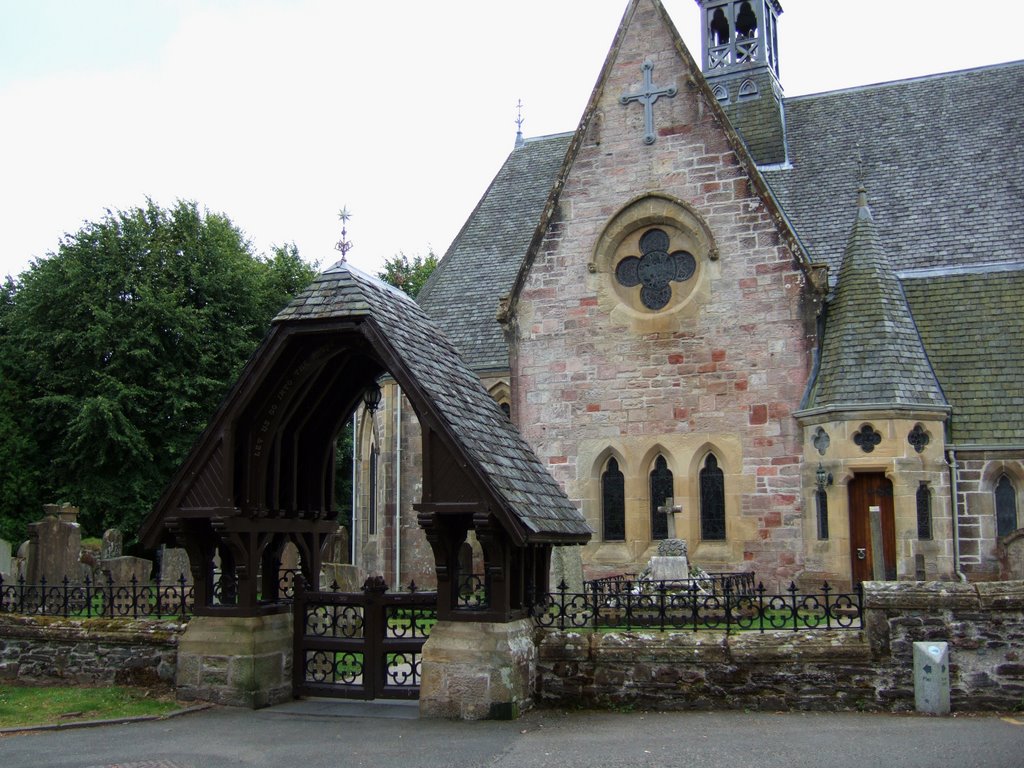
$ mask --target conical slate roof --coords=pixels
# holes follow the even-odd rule
[[[946,402],[925,352],[898,280],[880,243],[876,224],[868,205],[865,192],[861,190],[856,220],[843,258],[836,294],[827,307],[819,371],[809,407],[921,406],[944,407]]]
[[[529,541],[586,541],[592,532],[578,509],[574,506],[466,364],[443,332],[411,298],[394,288],[363,273],[342,261],[323,273],[276,317],[273,324],[301,321],[350,320],[372,324],[379,332],[380,341],[395,358],[395,362],[412,376],[404,383],[419,415],[440,422],[441,428],[455,438],[469,462],[468,470],[487,486],[504,509],[498,510],[513,527],[522,526],[521,534]]]

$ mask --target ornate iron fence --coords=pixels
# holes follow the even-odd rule
[[[761,582],[755,587],[746,580],[720,579],[713,586],[692,579],[678,582],[629,581],[590,583],[584,593],[569,593],[564,582],[559,585],[559,591],[547,595],[532,611],[538,626],[563,629],[691,631],[722,630],[726,632],[747,631],[824,629],[828,630],[863,629],[863,592],[859,584],[852,593],[838,593],[825,582],[818,592],[801,593],[793,582],[783,593],[771,594]]]
[[[59,584],[49,584],[42,577],[39,584],[27,584],[23,577],[14,582],[6,582],[0,576],[0,613],[12,613],[80,618],[187,618],[192,615],[194,600],[193,588],[183,573],[177,581],[169,583],[140,583],[134,575],[129,584],[117,584],[108,576],[106,581],[84,578],[80,583],[71,581],[66,577]]]

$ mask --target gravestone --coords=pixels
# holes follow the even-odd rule
[[[347,528],[340,526],[335,533],[331,534],[326,540],[322,556],[322,566],[320,582],[321,589],[329,589],[336,583],[340,591],[347,592],[359,591],[361,585],[357,568],[350,564],[350,548],[349,537]]]
[[[189,559],[185,550],[181,548],[174,548],[163,546],[160,555],[160,582],[165,585],[180,583],[181,576],[185,575],[187,585],[192,583],[192,576]]]
[[[10,580],[13,573],[12,566],[12,555],[10,542],[0,538],[0,575],[6,580]]]
[[[562,582],[566,583],[568,593],[578,594],[584,592],[584,579],[581,546],[557,546],[552,548],[549,586],[553,590],[558,590]],[[537,596],[538,600],[543,596]]]
[[[100,555],[100,560],[106,560],[121,557],[123,554],[123,533],[118,529],[108,529],[103,533]]]
[[[80,579],[81,528],[77,522],[78,508],[67,505],[44,505],[45,516],[42,520],[29,524],[28,570],[27,581],[31,584],[40,584],[44,578],[47,584],[61,584],[65,577],[76,584]]]
[[[104,580],[110,578],[115,586],[130,587],[133,583],[133,577],[137,586],[143,586],[149,583],[153,565],[151,561],[141,558],[130,556],[122,556],[100,561],[100,569],[103,574]]]
[[[681,539],[670,538],[660,541],[658,547],[658,555],[651,558],[649,568],[651,579],[657,581],[678,581],[690,579],[687,542]]]

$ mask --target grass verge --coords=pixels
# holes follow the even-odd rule
[[[165,714],[181,707],[172,697],[156,695],[148,690],[121,686],[77,687],[32,687],[0,685],[0,728],[9,728]]]

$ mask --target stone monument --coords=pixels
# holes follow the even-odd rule
[[[0,538],[0,576],[5,580],[11,580],[13,572],[12,567],[12,554],[10,542]]]
[[[102,539],[102,543],[100,553],[100,560],[106,560],[123,556],[123,533],[118,529],[112,529],[105,530]]]
[[[159,572],[161,584],[166,585],[179,584],[182,576],[184,576],[187,584],[192,584],[192,575],[188,555],[184,549],[163,546],[160,551],[159,561],[160,565]]]
[[[648,566],[651,579],[655,581],[682,581],[690,578],[687,543],[685,540],[676,538],[676,515],[682,513],[682,507],[674,504],[673,498],[667,498],[662,506],[658,507],[657,512],[667,515],[668,538],[659,542],[658,549],[658,554],[652,557]]]
[[[80,576],[81,529],[77,522],[78,508],[67,505],[49,505],[44,505],[44,516],[42,520],[29,524],[28,571],[25,579],[31,584],[40,584],[44,578],[47,584],[61,584],[65,577],[76,584]]]

